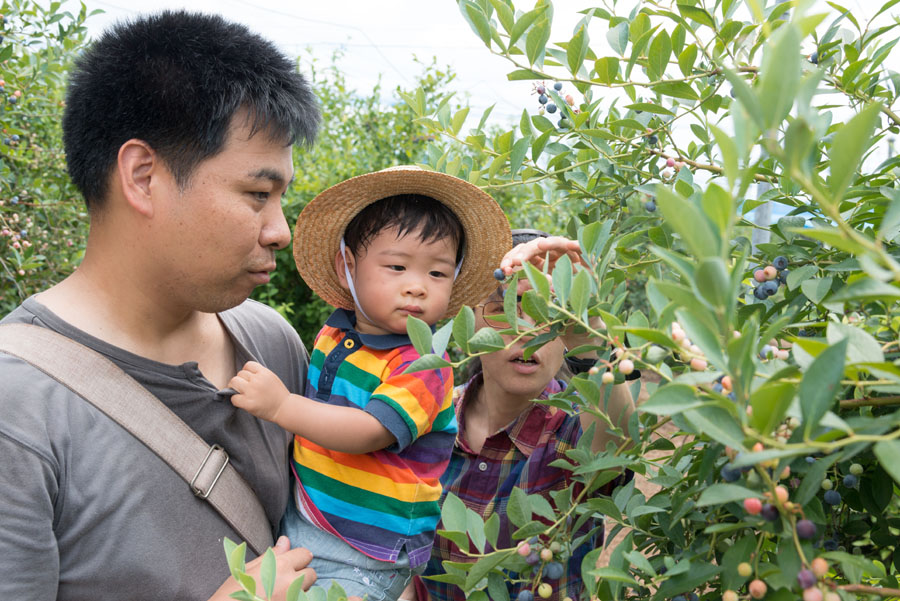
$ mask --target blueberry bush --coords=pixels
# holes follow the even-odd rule
[[[451,172],[490,191],[522,188],[527,196],[570,209],[567,232],[581,243],[583,265],[564,259],[547,275],[530,266],[518,274],[533,284],[522,300],[524,312],[551,328],[544,334],[517,320],[512,294],[507,309],[508,329],[538,347],[571,323],[590,330],[591,316],[602,317],[600,361],[547,403],[601,416],[611,383],[638,368],[649,396],[620,433],[626,442],[594,454],[585,440],[565,461],[584,487],[544,496],[514,495],[507,509],[519,547],[496,550],[497,521],[483,522],[451,495],[443,507],[442,535],[469,552],[471,563],[448,563],[439,578],[461,586],[472,600],[506,600],[515,589],[520,601],[554,596],[554,565],[585,540],[572,536],[587,519],[603,514],[615,540],[608,564],[596,565],[602,549],[592,549],[582,566],[586,599],[716,600],[829,601],[900,596],[900,302],[900,194],[897,158],[885,150],[900,126],[895,108],[900,76],[889,68],[897,36],[896,0],[872,6],[868,19],[832,1],[811,11],[806,3],[759,0],[646,0],[620,14],[614,2],[583,10],[570,38],[550,42],[554,5],[546,0],[518,9],[511,0],[458,0],[460,12],[489,51],[510,61],[509,79],[531,84],[518,125],[491,132],[486,118],[472,128],[446,109],[429,112],[411,96],[407,102],[441,145],[428,154],[428,167]],[[433,336],[419,323],[410,327],[420,349],[436,351],[419,365],[436,365],[448,343],[473,356],[505,346],[495,329],[473,330],[473,312],[467,307]],[[608,496],[591,494],[625,467],[661,488],[646,496],[631,481]],[[766,206],[778,216],[771,225],[755,223],[756,210]],[[525,544],[544,553],[533,567],[522,557]],[[633,281],[643,281],[644,304],[634,302]],[[754,232],[766,232],[768,240],[752,242]]]
[[[71,272],[81,257],[87,226],[83,202],[67,176],[62,147],[60,122],[63,110],[65,73],[74,55],[84,43],[87,12],[82,4],[78,13],[61,10],[61,2],[44,3],[31,0],[5,0],[0,8],[0,157],[0,315],[5,315],[25,297],[49,286]]]

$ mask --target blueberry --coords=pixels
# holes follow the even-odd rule
[[[4,145],[10,146],[11,142],[10,138],[4,138],[3,141]]]
[[[764,300],[768,297],[762,286],[757,286],[753,291],[753,296],[759,300]]]
[[[726,482],[734,482],[741,478],[741,471],[738,469],[733,467],[728,463],[721,468],[720,473],[721,478]]]
[[[763,283],[760,287],[767,297],[775,294],[778,290],[778,284],[775,280],[771,280]]]
[[[544,576],[551,580],[556,580],[562,577],[564,572],[564,566],[559,562],[554,561],[547,564],[544,570]]]
[[[809,62],[817,66],[819,58],[818,53],[819,52],[815,51],[813,53],[809,55]]]
[[[546,91],[546,88],[542,85],[540,85],[536,87],[536,90],[539,95],[544,95]]]
[[[835,490],[829,490],[824,493],[823,499],[826,504],[833,506],[839,505],[841,502],[841,496],[839,492]]]
[[[494,278],[498,280],[498,281],[502,281],[505,279],[505,275],[503,270],[501,269],[503,268],[498,268],[494,270],[493,274]]]
[[[683,595],[675,595],[677,596],[673,597],[671,601],[687,601],[686,597]]]
[[[9,97],[8,95],[8,102],[11,104],[16,104],[18,100],[18,98],[14,96],[10,95]]]
[[[694,592],[692,592],[688,594],[688,601],[699,601],[699,596]]]
[[[522,590],[518,595],[516,599],[518,601],[534,601],[534,594],[529,590]]]
[[[824,541],[823,547],[827,551],[836,551],[839,546],[838,540],[834,539],[828,539]]]
[[[20,236],[24,238],[25,237],[27,237],[27,230],[21,230],[20,232]]]
[[[800,539],[807,540],[811,540],[815,538],[816,534],[816,527],[814,523],[807,519],[802,519],[797,522],[796,527],[797,534]]]
[[[847,474],[843,479],[843,485],[848,488],[854,488],[858,485],[859,481],[858,477],[853,474]]]
[[[20,136],[16,134],[15,134],[11,136],[11,140],[14,142],[18,142],[20,140]]]
[[[781,285],[786,285],[787,283],[786,281],[789,274],[789,271],[786,269],[780,271],[776,277],[776,282]]]
[[[717,393],[722,393],[723,391],[723,387],[721,383],[717,382],[713,385],[712,390]]]
[[[548,98],[545,94],[541,94],[538,99],[539,104],[547,104],[548,102]]]
[[[782,256],[778,256],[773,260],[772,264],[776,269],[780,271],[786,269],[788,265],[788,261],[786,257]]]
[[[644,209],[648,212],[652,212],[651,213],[656,211],[657,207],[656,203],[652,200],[647,200],[643,205]]]
[[[535,551],[531,551],[525,560],[528,565],[537,565],[540,561],[540,555]]]
[[[647,140],[650,145],[654,145],[658,144],[658,136],[655,134],[651,134],[648,138]]]
[[[562,90],[563,86],[564,85],[560,82],[556,82],[555,84],[554,82],[554,90],[558,91]]]
[[[805,459],[805,460],[808,464],[812,464],[816,462],[816,458],[811,456],[807,456]]]
[[[736,93],[733,87],[730,90],[730,95],[732,98],[736,98]]]
[[[19,197],[17,196],[12,196],[10,203],[14,205],[19,203]]]
[[[546,111],[551,114],[556,112],[557,111],[557,107],[554,102],[553,104],[552,102],[546,105]]]
[[[769,503],[763,505],[761,512],[762,517],[767,521],[772,522],[776,521],[779,517],[779,513],[777,507]]]
[[[802,589],[807,589],[816,585],[817,579],[815,575],[811,570],[807,569],[803,569],[798,572],[797,576],[797,580],[799,584]]]
[[[727,396],[728,399],[732,401],[736,401],[736,396],[734,392],[730,392]]]
[[[759,357],[762,359],[767,359],[770,354],[774,352],[774,348],[767,344],[762,347],[759,353]]]

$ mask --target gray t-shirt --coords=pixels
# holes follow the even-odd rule
[[[0,352],[0,599],[31,600],[204,600],[214,593],[229,575],[222,539],[239,540],[238,536],[209,504],[193,495],[186,483],[149,449],[83,399],[28,364]],[[108,344],[71,326],[31,297],[2,321],[30,323],[53,329],[106,355],[160,399],[208,443],[223,445],[236,468],[258,495],[275,530],[289,498],[288,457],[291,434],[232,406],[202,374],[194,362],[174,366],[149,360]],[[296,332],[272,309],[254,301],[248,301],[219,315],[234,341],[236,366],[252,358],[276,372],[292,392],[303,393],[308,356]]]

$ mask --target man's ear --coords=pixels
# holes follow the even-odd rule
[[[350,271],[354,270],[355,262],[355,258],[348,248],[343,254],[340,250],[336,253],[335,260],[335,270],[338,280],[338,281],[342,288],[349,291],[350,287],[346,277],[345,264]],[[344,254],[346,254],[346,262],[345,259]]]
[[[166,169],[156,152],[144,141],[137,139],[130,139],[120,147],[117,158],[117,183],[120,188],[128,206],[133,210],[146,217],[152,217],[154,209],[152,198],[152,185],[157,183],[153,179],[159,177],[162,169]],[[172,176],[167,173],[168,178]]]

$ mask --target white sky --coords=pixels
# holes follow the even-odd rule
[[[107,12],[88,19],[89,32],[98,32],[117,19],[163,8],[184,8],[217,13],[244,24],[273,41],[290,56],[299,56],[306,47],[322,62],[327,62],[334,50],[343,49],[344,57],[339,64],[351,90],[368,95],[381,75],[384,93],[389,101],[396,84],[412,89],[416,76],[423,70],[413,57],[427,63],[435,56],[440,67],[451,65],[457,76],[451,89],[469,96],[470,118],[478,119],[485,108],[496,103],[491,119],[503,118],[517,123],[524,107],[533,113],[537,108],[531,81],[508,82],[505,75],[514,68],[505,60],[490,53],[463,18],[454,0],[198,0],[176,2],[172,0],[83,0],[90,10],[98,8]],[[587,0],[555,0],[552,42],[568,41],[580,16],[578,10],[604,4]],[[884,0],[839,0],[861,20],[883,4]],[[605,37],[607,23],[595,18],[590,32],[593,48],[608,48]],[[619,0],[617,12],[624,15],[634,0]],[[528,10],[535,0],[516,0],[517,8]],[[828,9],[822,0],[816,0],[816,6]],[[64,5],[75,10],[72,0]],[[895,60],[888,59],[899,70]]]

